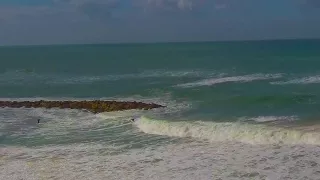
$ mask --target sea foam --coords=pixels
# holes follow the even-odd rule
[[[139,121],[136,122],[137,127],[142,131],[146,133],[170,136],[183,137],[188,137],[200,139],[207,140],[214,142],[218,141],[219,142],[232,141],[245,143],[252,144],[313,144],[320,145],[320,133],[316,132],[305,132],[292,129],[270,126],[259,124],[254,124],[239,122],[226,122],[222,123],[210,122],[201,122],[203,121],[190,122],[186,121],[174,122],[166,120],[158,120],[145,117],[141,117]]]
[[[318,76],[311,76],[300,78],[293,79],[288,81],[282,81],[270,82],[270,84],[275,85],[280,85],[297,84],[316,84],[320,83],[320,75],[316,75]]]

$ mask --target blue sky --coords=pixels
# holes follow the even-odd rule
[[[320,38],[320,0],[0,0],[0,45],[33,44],[111,43],[132,42],[156,42],[179,41],[213,41],[236,40],[278,39],[289,38]]]

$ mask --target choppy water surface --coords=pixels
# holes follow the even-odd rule
[[[128,111],[93,114],[77,110],[45,109],[16,109],[8,108],[0,109],[0,179],[119,179],[278,179],[317,179],[320,175],[320,128],[319,124],[320,80],[320,41],[312,40],[297,40],[291,41],[234,42],[224,43],[191,43],[136,45],[92,45],[68,46],[0,47],[0,58],[3,62],[0,68],[0,100],[72,100],[95,99],[140,101],[158,103],[168,107],[147,111],[132,110]],[[133,123],[129,121],[132,117],[137,120]],[[41,118],[40,125],[36,120]]]

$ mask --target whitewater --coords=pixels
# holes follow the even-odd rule
[[[123,179],[244,179],[300,179],[304,178],[315,179],[320,175],[319,167],[320,159],[319,151],[320,133],[311,130],[305,131],[294,129],[277,128],[266,125],[258,125],[235,123],[214,123],[197,121],[190,123],[183,121],[172,122],[168,120],[158,120],[145,117],[141,111],[129,112],[107,113],[94,115],[73,110],[34,110],[28,115],[49,119],[47,123],[36,129],[26,125],[19,129],[10,128],[17,141],[15,145],[1,146],[0,179]],[[128,119],[134,114],[139,117],[133,125]],[[19,116],[16,120],[8,119],[12,124],[23,123]],[[31,144],[20,146],[25,138],[32,140]],[[27,110],[19,110],[21,114]]]

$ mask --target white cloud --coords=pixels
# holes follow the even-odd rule
[[[178,0],[178,4],[177,4],[180,9],[192,9],[192,2],[189,0]]]
[[[192,0],[145,0],[149,6],[154,7],[166,9],[170,8],[184,10],[191,10],[193,5],[193,4]]]

